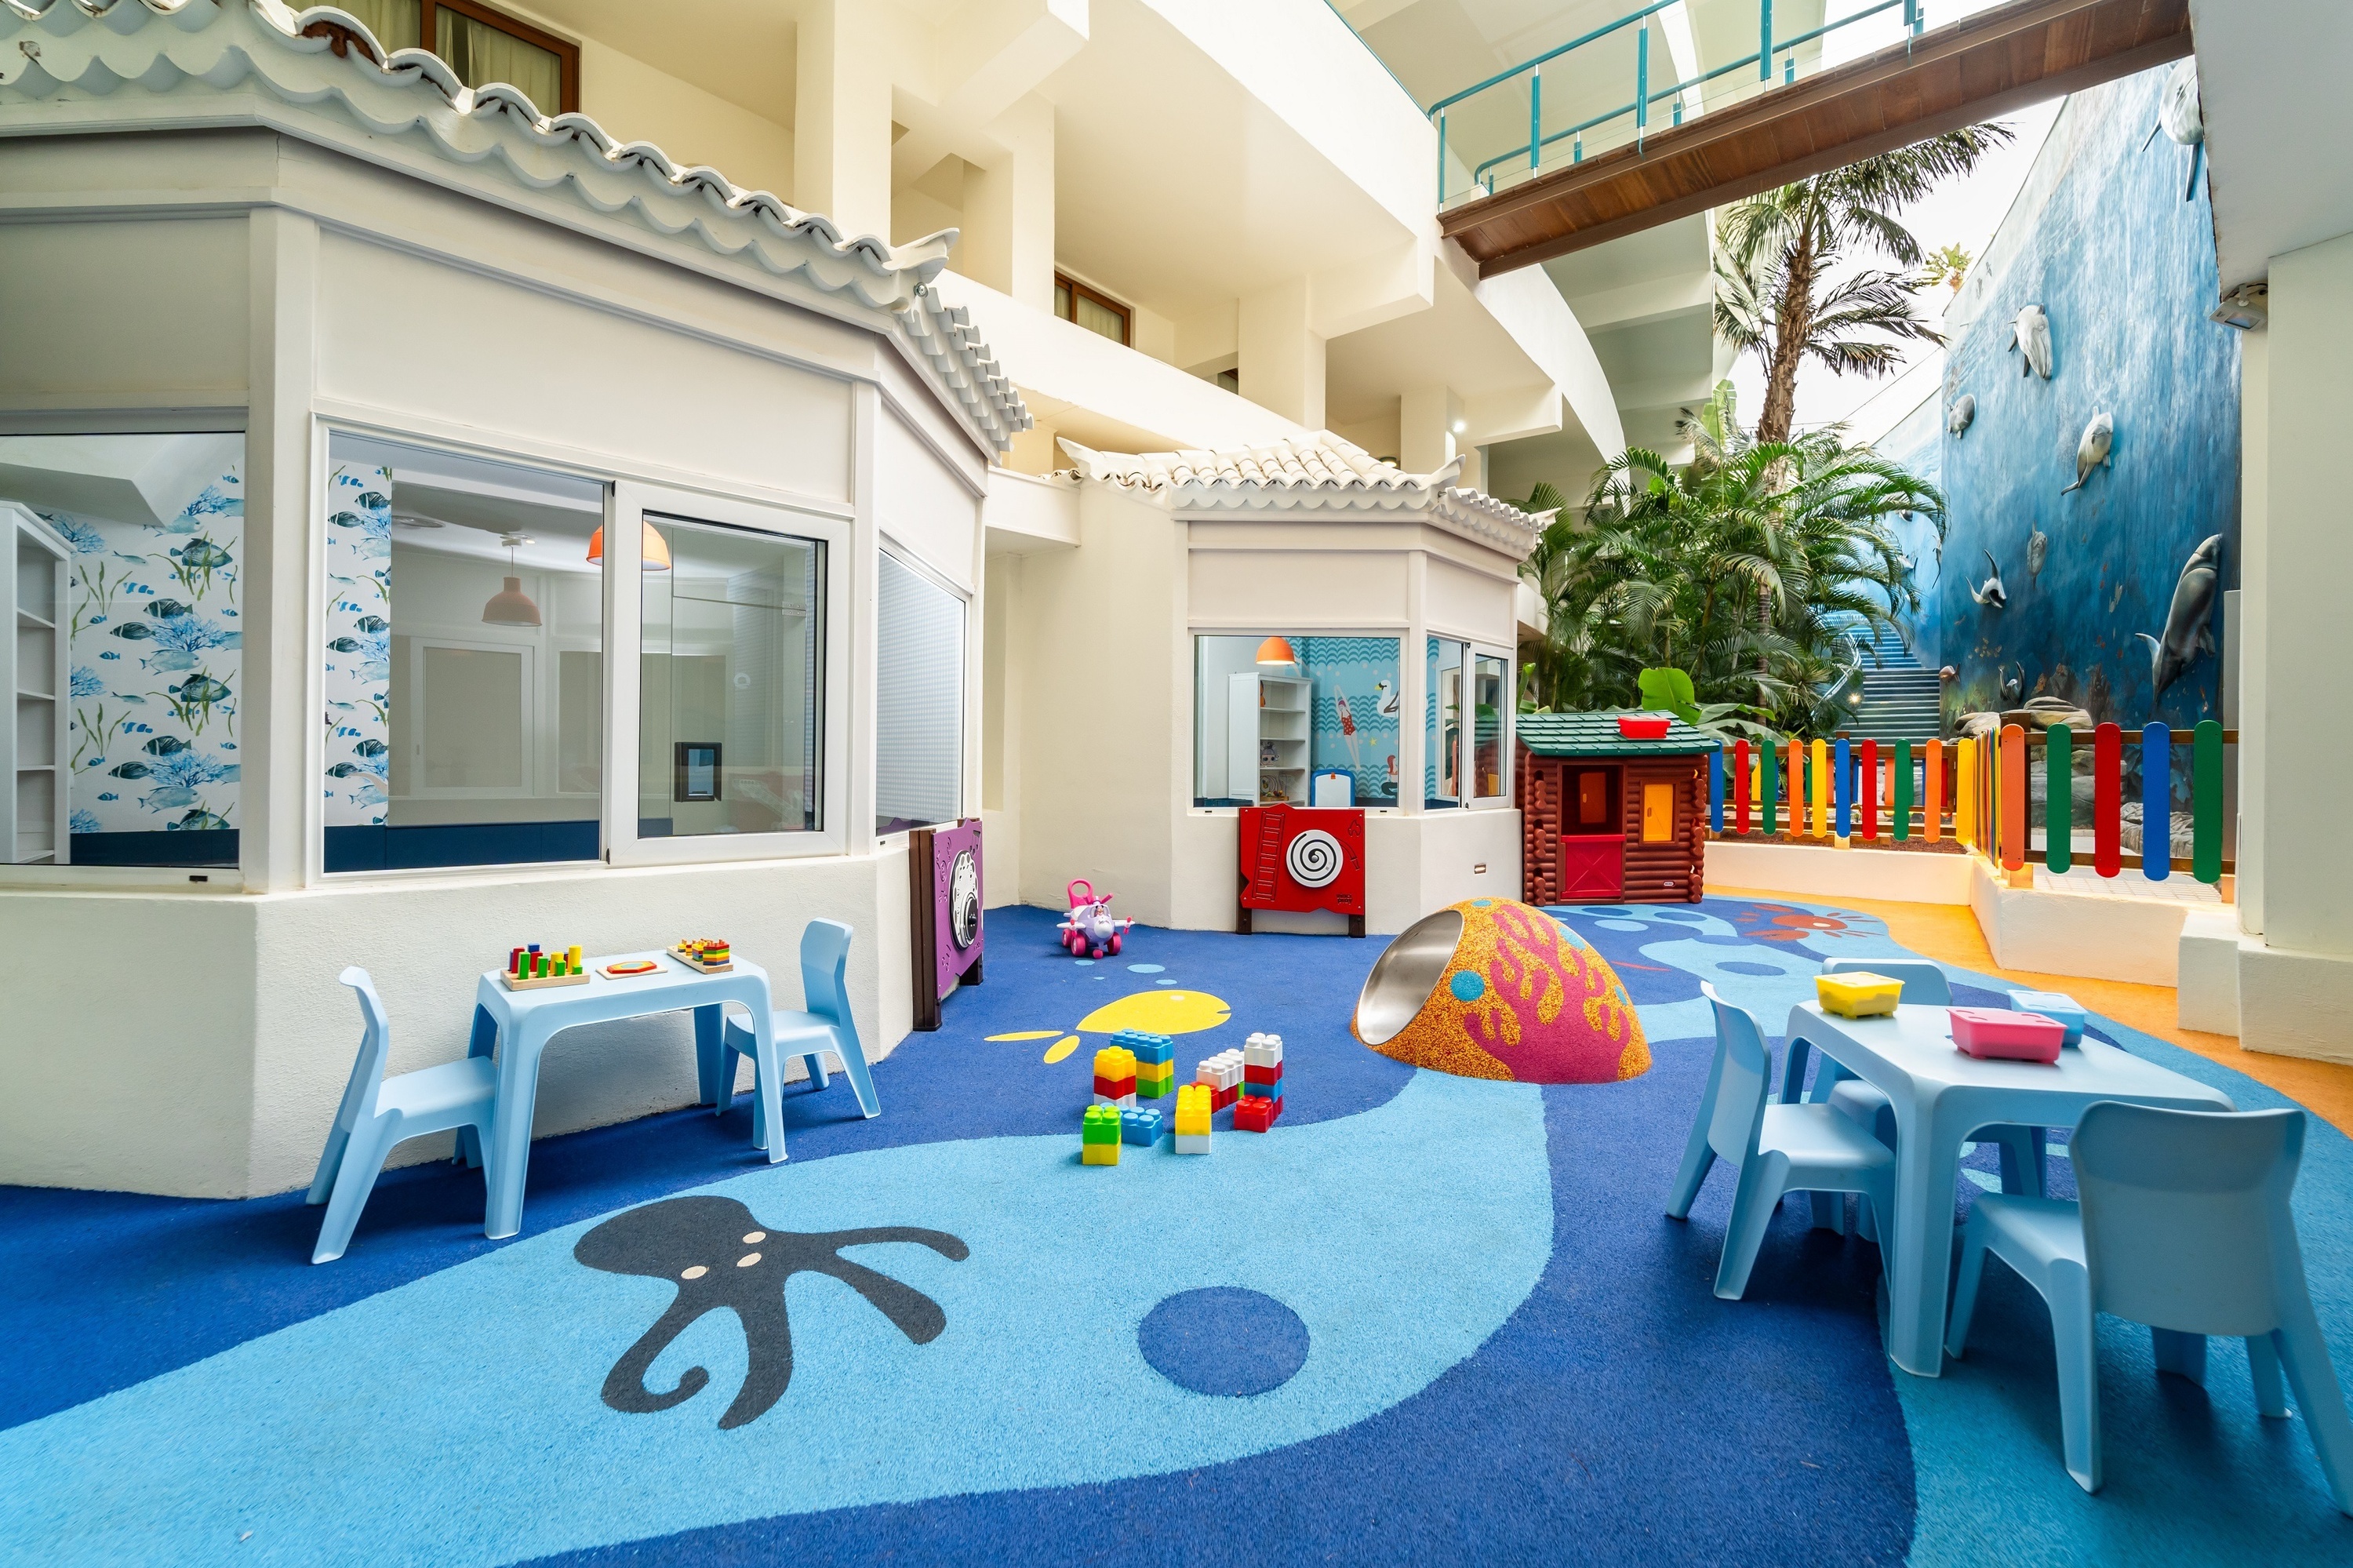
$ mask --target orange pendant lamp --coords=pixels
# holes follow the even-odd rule
[[[1267,637],[1261,644],[1256,654],[1256,662],[1261,668],[1274,669],[1295,667],[1297,661],[1293,649],[1286,638],[1279,635]]]
[[[644,523],[641,554],[642,568],[649,571],[667,571],[672,568],[672,561],[667,545],[657,529],[649,523]],[[604,530],[600,524],[592,534],[586,558],[592,564],[601,564],[604,557],[603,543]]]

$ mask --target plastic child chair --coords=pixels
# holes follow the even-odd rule
[[[1894,1157],[1889,1148],[1827,1105],[1772,1103],[1767,1093],[1773,1061],[1754,1015],[1724,1001],[1708,983],[1702,990],[1714,1009],[1718,1047],[1667,1210],[1669,1216],[1684,1220],[1708,1171],[1719,1157],[1736,1164],[1739,1177],[1714,1293],[1725,1299],[1741,1298],[1780,1197],[1792,1191],[1860,1192],[1875,1213],[1893,1213]]]
[[[830,920],[811,920],[803,934],[800,955],[804,995],[810,1011],[775,1010],[772,1013],[774,1037],[778,1062],[798,1055],[805,1063],[814,1086],[821,1090],[830,1086],[822,1057],[828,1051],[839,1060],[865,1118],[879,1116],[880,1107],[856,1028],[846,988],[846,961],[852,933],[849,927]],[[733,1107],[737,1058],[754,1056],[753,1031],[731,1017],[724,1029],[718,1109],[723,1112]],[[754,1097],[755,1136],[765,1145],[765,1116]]]
[[[471,1057],[385,1079],[389,1044],[389,1018],[368,973],[357,966],[345,969],[337,979],[355,991],[364,1019],[363,1041],[306,1202],[327,1206],[311,1261],[331,1262],[343,1255],[361,1211],[392,1149],[404,1140],[433,1132],[459,1129],[459,1153],[471,1165],[480,1165],[491,1142],[497,1079],[491,1057]]]
[[[1888,1096],[1825,1056],[1817,1071],[1814,1095],[1869,1129],[1892,1150],[1896,1146],[1896,1118]],[[1824,962],[1822,973],[1872,972],[1902,981],[1904,1004],[1950,1006],[1953,1001],[1948,980],[1940,967],[1926,960],[1836,959]],[[2000,1149],[2003,1191],[2038,1195],[2042,1192],[2046,1139],[2042,1128],[2000,1125],[1977,1129]],[[1787,1102],[1802,1098],[1807,1050],[1803,1042],[1792,1040],[1786,1052],[1780,1097]],[[1814,1201],[1816,1226],[1844,1234],[1843,1200],[1818,1198]],[[1873,1221],[1865,1215],[1859,1220],[1859,1234],[1877,1240]]]
[[[1989,1194],[1977,1200],[1967,1230],[1946,1348],[1962,1357],[1986,1255],[1998,1255],[2041,1293],[2052,1314],[2065,1467],[2087,1492],[2102,1482],[2094,1318],[2102,1311],[2151,1327],[2157,1367],[2203,1383],[2208,1335],[2245,1338],[2259,1414],[2287,1417],[2282,1374],[2300,1408],[2336,1507],[2353,1515],[2353,1426],[2308,1295],[2290,1202],[2305,1138],[2306,1114],[2294,1108],[2245,1113],[2190,1112],[2100,1101],[2085,1109],[2070,1145],[2082,1202]]]

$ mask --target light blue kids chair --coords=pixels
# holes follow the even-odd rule
[[[2044,1198],[1985,1194],[1977,1199],[1966,1231],[1947,1349],[1962,1357],[1986,1256],[1999,1256],[2042,1295],[2052,1317],[2065,1467],[2087,1492],[2101,1485],[2095,1318],[2102,1311],[2151,1327],[2158,1368],[2204,1383],[2207,1335],[2245,1338],[2259,1414],[2287,1417],[2282,1372],[2302,1414],[2337,1509],[2353,1514],[2353,1429],[2307,1290],[2290,1202],[2305,1139],[2306,1113],[2296,1109],[2206,1114],[2100,1101],[2084,1110],[2070,1143],[2081,1205]]]
[[[331,1262],[343,1255],[361,1211],[392,1149],[401,1141],[429,1133],[459,1128],[460,1152],[471,1165],[480,1165],[491,1141],[497,1075],[490,1056],[470,1057],[385,1079],[385,1071],[389,1045],[389,1017],[367,971],[356,966],[345,969],[337,979],[355,991],[364,1021],[363,1041],[306,1202],[327,1206],[311,1261]]]
[[[1781,1196],[1794,1191],[1862,1193],[1873,1213],[1892,1215],[1894,1167],[1891,1148],[1829,1105],[1772,1103],[1767,1093],[1773,1062],[1759,1024],[1748,1012],[1725,1001],[1709,983],[1701,988],[1714,1009],[1718,1045],[1667,1212],[1672,1218],[1685,1219],[1708,1171],[1719,1157],[1736,1165],[1739,1177],[1714,1293],[1724,1299],[1741,1298]]]
[[[836,1056],[849,1077],[864,1117],[871,1118],[881,1111],[866,1059],[857,1033],[846,987],[846,960],[853,932],[845,924],[817,918],[805,928],[800,953],[803,990],[809,1011],[775,1010],[771,1018],[777,1061],[800,1056],[817,1090],[830,1086],[822,1056],[828,1052]],[[719,1053],[716,1105],[723,1115],[733,1106],[738,1058],[754,1056],[754,1032],[732,1017],[726,1023]],[[755,1139],[765,1147],[766,1129],[757,1096],[754,1104]]]
[[[1827,1103],[1871,1131],[1892,1150],[1898,1141],[1894,1107],[1884,1092],[1857,1077],[1825,1054],[1817,1072],[1811,1097]],[[1938,965],[1926,960],[1835,959],[1823,963],[1822,973],[1872,972],[1903,982],[1902,1004],[1951,1007],[1953,999],[1947,976]],[[2003,1125],[1979,1128],[1983,1139],[1999,1145],[2004,1192],[2039,1195],[2043,1192],[2045,1138],[2042,1128]],[[1794,1103],[1805,1097],[1805,1071],[1811,1046],[1800,1038],[1790,1040],[1786,1048],[1780,1095],[1785,1102]],[[1815,1224],[1843,1234],[1844,1201],[1825,1195],[1814,1199]],[[1876,1239],[1875,1226],[1868,1215],[1859,1219],[1859,1233],[1867,1239]]]

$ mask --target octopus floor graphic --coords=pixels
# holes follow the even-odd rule
[[[343,1261],[306,1264],[317,1216],[296,1193],[232,1204],[0,1188],[0,1563],[2338,1563],[2353,1559],[2353,1524],[2330,1509],[2301,1424],[2256,1418],[2239,1348],[2218,1340],[2205,1388],[2153,1374],[2145,1332],[2103,1320],[2106,1487],[2086,1498],[2061,1467],[2048,1313],[2017,1279],[1989,1270],[1968,1358],[1934,1381],[1891,1372],[1873,1320],[1877,1249],[1783,1211],[1740,1303],[1712,1297],[1732,1182],[1714,1177],[1683,1224],[1661,1213],[1713,1055],[1702,979],[1776,1028],[1825,957],[1900,955],[1877,920],[1823,906],[1712,900],[1697,906],[1562,907],[1552,914],[1624,979],[1652,1048],[1651,1071],[1622,1084],[1534,1086],[1459,1079],[1393,1063],[1348,1038],[1348,1012],[1379,941],[1137,930],[1121,962],[1080,966],[1055,947],[1049,911],[990,911],[990,979],[875,1067],[885,1114],[864,1121],[842,1087],[786,1093],[787,1162],[770,1168],[744,1147],[749,1113],[681,1112],[540,1143],[521,1238],[484,1242],[480,1174],[424,1166],[387,1175]],[[1145,1015],[1184,1022],[1179,1067],[1265,1029],[1285,1036],[1287,1114],[1268,1136],[1219,1131],[1208,1159],[1126,1147],[1117,1169],[1082,1167],[1074,1133],[1096,1046]],[[2353,1142],[2315,1120],[2295,1200],[2315,1306],[2353,1385]],[[2098,1034],[2259,1107],[2286,1102],[2245,1077],[2095,1016]],[[1958,1001],[1992,1000],[1992,980],[1952,970]],[[1979,1150],[1956,1204],[1994,1180]],[[2063,1139],[2049,1171],[2054,1193],[2073,1192]]]

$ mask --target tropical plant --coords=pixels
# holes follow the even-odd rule
[[[1958,243],[1951,243],[1927,254],[1926,271],[1931,281],[1944,282],[1952,291],[1958,291],[1975,258]]]
[[[1914,291],[1925,283],[1922,248],[1894,215],[1946,179],[1966,174],[2012,133],[2002,124],[1982,124],[1950,132],[1735,203],[1719,219],[1715,324],[1720,337],[1762,360],[1767,379],[1755,439],[1766,446],[1786,441],[1794,425],[1797,375],[1810,358],[1841,374],[1885,375],[1900,363],[1899,341],[1942,341],[1915,306]],[[1883,253],[1905,271],[1865,268],[1839,275],[1849,255]]]
[[[1598,472],[1579,520],[1564,510],[1546,531],[1522,570],[1546,600],[1548,628],[1523,667],[1523,705],[1537,709],[1588,710],[1637,705],[1696,710],[1699,726],[1723,736],[1825,733],[1839,722],[1832,698],[1854,660],[1852,638],[1919,604],[1892,520],[1907,512],[1944,531],[1944,499],[1935,488],[1831,429],[1778,443],[1755,442],[1736,423],[1727,387],[1684,424],[1695,455],[1678,467],[1655,452],[1632,448]],[[1558,491],[1542,485],[1525,505],[1557,505]],[[1658,672],[1681,672],[1687,688]]]

